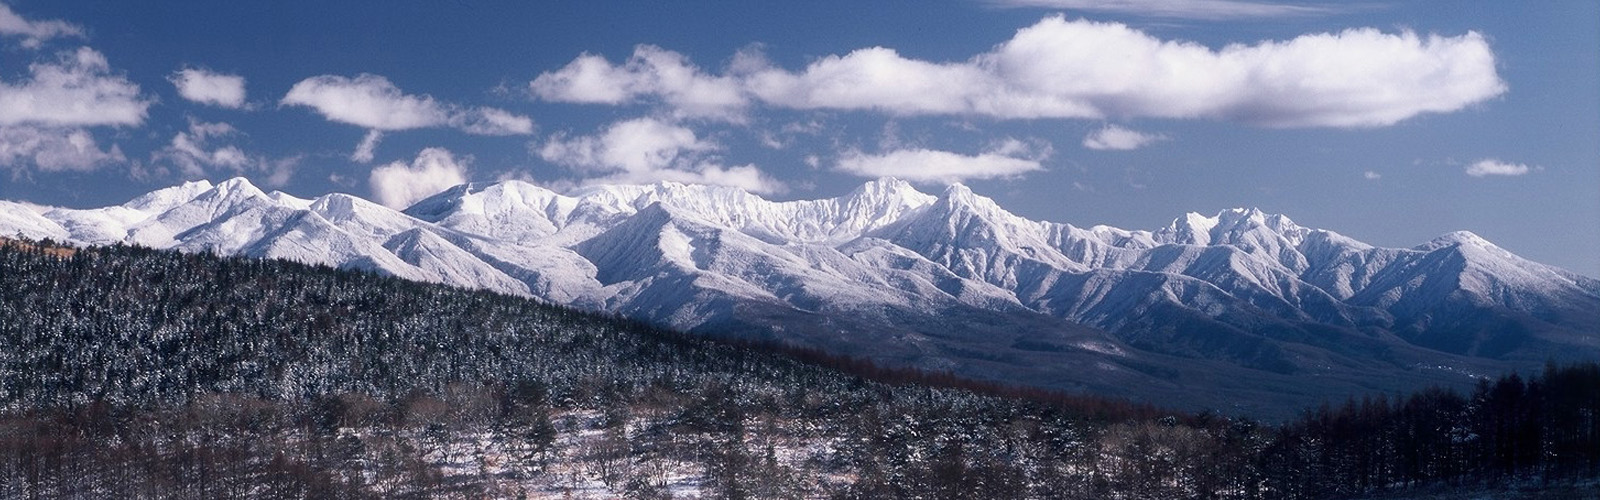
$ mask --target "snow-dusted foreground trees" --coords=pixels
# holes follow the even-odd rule
[[[6,244],[0,250],[0,497],[542,497],[893,498],[1337,498],[1453,486],[1471,489],[1553,480],[1551,488],[1590,488],[1600,471],[1600,364],[1553,367],[1542,375],[1487,382],[1467,397],[1441,390],[1314,411],[1286,424],[1167,412],[1114,401],[1005,390],[936,375],[877,369],[866,363],[805,353],[812,363],[765,349],[721,344],[512,297],[290,263],[112,247],[81,250]]]

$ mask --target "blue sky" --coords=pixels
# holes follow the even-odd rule
[[[0,198],[77,207],[103,206],[189,179],[246,176],[257,184],[302,196],[345,191],[399,206],[456,182],[519,178],[560,189],[586,184],[670,180],[737,185],[779,200],[836,196],[876,175],[899,175],[934,193],[957,180],[1028,218],[1154,230],[1183,212],[1254,206],[1382,246],[1412,246],[1452,230],[1471,230],[1525,257],[1600,277],[1600,2],[1540,2],[1535,10],[1504,2],[1259,3],[1222,0],[987,0],[932,2],[568,2],[275,2],[0,0]]]

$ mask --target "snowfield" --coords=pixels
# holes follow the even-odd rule
[[[1371,370],[1370,359],[1387,356],[1389,366],[1446,366],[1437,373],[1495,371],[1473,360],[1527,362],[1600,353],[1600,338],[1582,328],[1600,324],[1600,281],[1520,258],[1469,232],[1454,232],[1412,248],[1378,248],[1328,230],[1301,227],[1285,216],[1247,208],[1178,216],[1166,227],[1145,231],[1025,220],[958,183],[933,196],[896,179],[873,180],[838,198],[774,202],[735,188],[670,183],[589,187],[563,194],[521,181],[458,185],[399,212],[345,193],[305,199],[279,192],[265,193],[241,177],[214,184],[201,180],[149,193],[120,206],[83,210],[0,202],[0,234],[91,244],[127,243],[157,248],[277,258],[385,273],[414,280],[499,291],[700,332],[742,336],[851,353],[991,379],[1087,390],[1081,378],[1102,373],[1104,389],[1137,381],[1109,375],[1128,370],[1093,368],[1108,358],[1172,365],[1172,358],[1210,360],[1270,373],[1328,375]],[[1162,367],[1131,370],[1171,380]]]

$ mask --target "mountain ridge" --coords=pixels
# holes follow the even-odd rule
[[[883,360],[1019,384],[1069,388],[1116,380],[1161,386],[1142,391],[1149,398],[1198,392],[1195,403],[1215,406],[1258,390],[1245,382],[1216,382],[1223,376],[1283,375],[1282,384],[1312,375],[1334,379],[1324,396],[1379,386],[1467,383],[1458,373],[1490,373],[1555,359],[1600,357],[1600,281],[1520,258],[1467,231],[1452,232],[1411,248],[1380,248],[1250,207],[1181,215],[1155,231],[1028,220],[957,183],[931,196],[898,179],[877,179],[835,198],[773,202],[739,189],[671,183],[589,187],[564,194],[522,181],[458,185],[398,211],[344,193],[308,199],[264,192],[242,177],[215,183],[197,181],[152,192],[119,206],[82,210],[0,202],[0,233],[89,244],[122,242],[154,247],[288,259],[381,272],[405,278],[510,293],[714,335],[752,337],[847,353],[874,352]],[[1280,402],[1304,405],[1312,394],[1298,394]]]

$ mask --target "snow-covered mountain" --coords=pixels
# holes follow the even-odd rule
[[[1209,216],[1190,213],[1155,231],[1075,226],[1019,218],[960,184],[932,196],[895,179],[876,180],[835,199],[772,202],[735,188],[675,184],[591,187],[564,194],[519,181],[456,186],[400,212],[347,194],[330,194],[311,200],[258,189],[241,177],[213,185],[203,180],[156,191],[119,206],[82,210],[0,202],[0,234],[92,244],[123,242],[161,248],[280,258],[382,272],[410,279],[493,290],[624,315],[691,331],[759,339],[1023,384],[1103,392],[1193,405],[1278,407],[1340,394],[1439,383],[1463,383],[1472,375],[1535,367],[1549,359],[1600,357],[1600,281],[1522,259],[1470,233],[1456,232],[1412,248],[1377,248],[1327,230],[1303,228],[1284,216],[1237,208]]]

